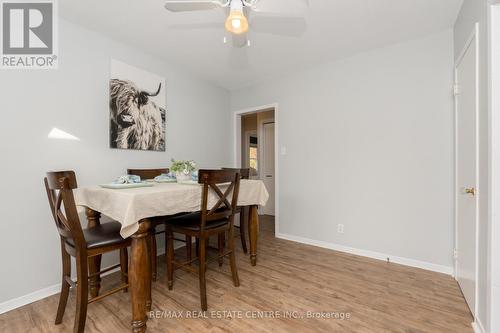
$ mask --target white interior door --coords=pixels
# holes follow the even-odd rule
[[[262,153],[263,158],[261,162],[261,169],[260,174],[263,181],[268,191],[270,196],[267,205],[262,208],[263,214],[268,215],[275,215],[275,140],[275,126],[274,122],[272,123],[264,123],[263,125],[262,142],[261,146],[263,150]]]
[[[477,65],[476,42],[475,37],[465,50],[456,68],[456,123],[457,183],[457,204],[456,277],[472,314],[475,315],[476,291],[476,276],[477,206],[477,195],[476,191],[477,181]]]

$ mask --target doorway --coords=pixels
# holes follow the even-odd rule
[[[250,169],[250,178],[262,180],[269,194],[269,199],[267,204],[259,209],[259,214],[266,215],[275,216],[275,109],[271,108],[247,113],[241,115],[241,150],[240,154],[241,158],[241,167]]]
[[[478,262],[477,253],[478,231],[478,193],[477,189],[478,179],[478,79],[479,72],[478,59],[478,29],[477,24],[475,29],[465,46],[455,66],[456,130],[456,228],[455,263],[456,277],[470,310],[475,318],[477,311],[477,282]]]

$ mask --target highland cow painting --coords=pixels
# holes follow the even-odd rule
[[[112,59],[111,66],[111,76],[109,84],[110,142],[110,148],[156,151],[165,151],[166,109],[166,96],[165,79],[156,75]]]

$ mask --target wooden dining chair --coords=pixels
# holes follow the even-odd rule
[[[176,268],[182,268],[195,272],[190,264],[198,259],[199,265],[198,273],[200,289],[201,307],[203,311],[207,310],[206,282],[205,277],[207,258],[207,248],[206,244],[211,236],[218,235],[220,244],[226,232],[228,233],[228,251],[224,252],[224,247],[219,246],[216,259],[220,262],[224,257],[229,256],[233,282],[234,286],[239,287],[239,280],[237,271],[234,246],[233,225],[238,197],[240,181],[240,174],[233,170],[199,170],[198,177],[198,183],[203,185],[201,199],[201,211],[183,215],[169,219],[166,224],[167,240],[167,278],[169,291],[173,288],[173,273]],[[197,238],[199,242],[197,258],[181,262],[176,262],[174,256],[173,232]],[[213,207],[208,207],[210,193],[216,196],[217,201]]]
[[[60,172],[48,172],[44,181],[50,207],[60,238],[62,261],[62,279],[61,290],[55,323],[56,325],[62,322],[68,298],[70,287],[76,287],[77,291],[76,308],[76,313],[73,332],[78,333],[84,332],[87,309],[87,305],[122,290],[126,291],[128,287],[128,257],[127,248],[131,243],[129,239],[123,239],[120,234],[121,224],[117,222],[105,223],[90,229],[82,229],[78,215],[73,194],[73,190],[78,187],[74,171],[62,171]],[[121,266],[121,274],[122,284],[118,287],[99,296],[88,299],[88,279],[109,271]],[[89,259],[116,250],[120,250],[120,264],[89,275],[88,268]],[[77,282],[71,279],[71,257],[76,257]]]
[[[240,213],[240,226],[239,226],[241,242],[243,251],[246,255],[248,253],[246,241],[246,237],[245,232],[248,224],[249,212],[249,207],[242,207],[238,206],[236,213]],[[250,168],[221,168],[224,170],[232,170],[240,173],[241,179],[249,179],[250,173]]]
[[[127,174],[130,175],[136,175],[142,178],[140,179],[142,180],[146,180],[153,179],[158,176],[162,174],[167,174],[170,172],[169,168],[160,168],[158,169],[127,169]]]

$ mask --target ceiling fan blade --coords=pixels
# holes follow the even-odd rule
[[[255,0],[251,2],[252,6],[252,9],[257,12],[262,12],[293,16],[301,16],[305,13],[309,6],[309,0]]]
[[[225,5],[220,1],[214,0],[167,0],[165,4],[165,8],[170,11],[173,12],[199,11],[200,10],[210,10],[218,8]]]
[[[298,37],[304,34],[307,29],[307,24],[305,19],[301,17],[288,17],[268,16],[256,15],[250,22],[252,32],[262,33],[275,35],[289,37]]]

